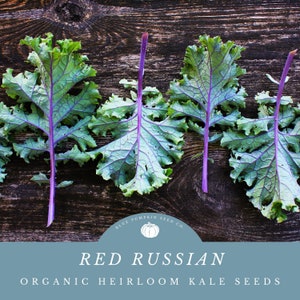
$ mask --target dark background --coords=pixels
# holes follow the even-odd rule
[[[275,78],[279,78],[288,52],[300,46],[300,1],[273,0],[269,1],[186,1],[138,0],[102,1],[64,0],[60,1],[42,0],[0,0],[0,70],[1,76],[9,66],[19,73],[31,67],[25,62],[28,52],[27,48],[19,45],[19,40],[27,35],[36,36],[51,31],[57,39],[70,38],[82,41],[82,52],[88,56],[91,64],[97,71],[97,76],[94,80],[98,85],[104,101],[112,93],[120,93],[119,80],[123,78],[137,78],[141,32],[148,31],[149,37],[144,84],[158,87],[164,93],[168,90],[169,82],[178,77],[186,46],[195,43],[200,34],[220,35],[223,41],[232,40],[246,48],[239,62],[240,66],[247,69],[247,74],[241,78],[241,83],[248,91],[247,108],[244,113],[248,116],[256,116],[254,97],[256,93],[265,90],[275,91],[276,86],[270,83],[264,74],[269,73]],[[58,179],[74,180],[74,185],[56,191],[56,218],[51,228],[46,228],[48,201],[48,190],[29,181],[35,173],[49,171],[42,157],[28,165],[15,155],[7,166],[8,175],[4,183],[0,185],[0,241],[96,241],[107,228],[120,219],[129,215],[142,212],[156,212],[169,214],[180,219],[192,227],[204,241],[294,241],[300,238],[300,214],[289,214],[288,221],[280,224],[265,218],[247,201],[244,184],[234,184],[229,177],[230,169],[228,165],[229,152],[216,145],[210,145],[210,156],[215,162],[209,166],[209,194],[201,193],[201,158],[193,157],[203,150],[201,140],[196,134],[188,133],[186,137],[185,153],[182,161],[174,167],[173,178],[169,183],[150,195],[125,198],[112,182],[105,182],[95,174],[96,162],[88,163],[81,168],[76,164],[58,165]],[[291,77],[285,91],[296,99],[299,92],[300,58],[298,54],[289,73]],[[13,103],[1,88],[0,99],[9,104]],[[99,144],[106,142],[99,139]]]

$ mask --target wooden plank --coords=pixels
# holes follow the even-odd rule
[[[208,1],[95,1],[71,0],[53,1],[49,0],[31,1],[12,0],[0,2],[0,73],[4,73],[6,68],[13,67],[18,73],[29,67],[24,61],[28,53],[27,49],[18,45],[20,39],[27,35],[36,36],[52,31],[58,39],[66,37],[82,41],[83,48],[82,52],[88,56],[97,73],[95,80],[99,85],[104,100],[112,93],[119,93],[118,81],[123,78],[136,78],[139,55],[140,35],[145,31],[150,32],[145,74],[145,84],[156,86],[165,93],[171,80],[178,77],[186,46],[195,43],[199,34],[220,35],[224,41],[229,39],[246,48],[239,64],[248,70],[241,82],[249,94],[246,115],[255,115],[253,97],[257,92],[265,90],[275,91],[276,86],[271,86],[264,75],[269,72],[275,77],[279,77],[288,51],[299,47],[300,1],[277,0],[267,1],[222,1],[218,0]],[[111,182],[105,182],[95,174],[95,163],[91,162],[80,168],[75,164],[58,165],[58,178],[74,180],[74,185],[57,191],[56,204],[56,220],[50,228],[45,227],[49,192],[29,181],[34,173],[48,170],[43,158],[29,165],[14,156],[8,167],[8,177],[0,187],[0,241],[96,241],[106,229],[121,218],[140,212],[158,212],[172,215],[192,226],[203,240],[244,241],[280,240],[285,241],[300,240],[300,214],[289,215],[289,220],[281,224],[265,219],[246,199],[243,184],[233,184],[229,177],[230,169],[227,162],[230,153],[216,145],[210,145],[210,154],[214,161],[209,170],[209,195],[201,193],[201,158],[193,157],[202,150],[201,140],[194,134],[188,133],[186,137],[185,154],[183,159],[174,169],[173,178],[169,184],[150,195],[125,198]],[[300,74],[300,60],[296,59],[290,74],[292,76],[286,89],[287,93],[297,98],[297,91]],[[8,104],[13,103],[1,88],[0,98]]]

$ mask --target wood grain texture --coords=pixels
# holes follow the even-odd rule
[[[119,80],[123,78],[136,78],[139,55],[140,35],[145,31],[150,32],[145,73],[145,85],[157,86],[164,94],[168,89],[170,80],[178,77],[186,47],[195,42],[200,34],[220,35],[224,41],[232,40],[246,48],[239,63],[248,72],[241,80],[249,95],[245,114],[255,116],[255,106],[253,97],[258,91],[273,90],[264,74],[271,73],[275,78],[280,76],[287,53],[300,46],[300,1],[275,0],[267,1],[234,0],[188,1],[127,0],[113,1],[72,0],[50,1],[0,0],[0,71],[2,75],[9,66],[19,72],[29,67],[25,62],[29,50],[19,45],[19,40],[28,35],[35,36],[50,32],[54,33],[56,38],[71,38],[82,41],[82,52],[88,56],[91,64],[97,71],[96,81],[104,100],[112,93],[119,93]],[[229,177],[228,152],[217,145],[210,145],[210,156],[215,160],[209,167],[209,195],[201,193],[201,159],[194,156],[203,150],[201,140],[197,135],[189,133],[186,137],[185,153],[182,161],[174,167],[173,178],[169,183],[150,195],[125,198],[111,182],[105,182],[95,174],[96,163],[92,162],[80,168],[75,164],[58,165],[58,178],[74,180],[73,186],[56,191],[56,220],[50,228],[46,228],[48,191],[30,181],[31,176],[36,172],[49,170],[42,158],[29,165],[14,156],[8,166],[8,177],[0,186],[0,241],[96,241],[106,229],[121,218],[139,212],[156,212],[169,214],[187,223],[206,241],[300,241],[300,214],[290,214],[288,221],[280,224],[263,218],[246,198],[243,184],[234,184]],[[291,78],[285,91],[299,100],[300,59],[296,58],[290,73]],[[13,103],[1,88],[0,98],[8,104]],[[98,144],[106,142],[100,139]]]

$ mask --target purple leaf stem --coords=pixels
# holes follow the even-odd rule
[[[137,155],[139,155],[140,149],[141,125],[142,127],[142,103],[143,83],[144,67],[146,54],[146,50],[148,39],[148,33],[146,32],[142,34],[141,46],[140,55],[140,60],[138,76],[137,100]],[[139,160],[137,158],[137,164]]]
[[[209,89],[207,97],[207,101],[206,116],[204,132],[204,139],[203,143],[204,143],[203,157],[202,178],[202,190],[204,193],[208,193],[208,180],[207,176],[208,168],[208,154],[209,134],[210,123],[211,109],[211,101],[212,81],[212,66],[210,66],[210,78]]]
[[[54,134],[53,113],[53,86],[52,65],[50,68],[51,71],[50,76],[50,85],[49,106],[49,117],[48,115],[49,123],[49,143],[50,165],[50,192],[49,199],[48,216],[47,227],[49,227],[53,221],[54,220],[55,208],[55,199],[54,201],[55,195],[55,184],[56,186],[55,177],[56,168],[55,163],[55,155]]]
[[[277,164],[278,158],[278,154],[279,134],[279,118],[280,104],[287,75],[294,57],[296,54],[298,50],[297,49],[292,51],[288,54],[288,55],[281,77],[279,84],[279,86],[276,101],[276,105],[274,115],[274,138],[275,150],[275,154],[276,166]]]

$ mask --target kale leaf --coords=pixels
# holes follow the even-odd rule
[[[0,182],[3,182],[7,174],[5,173],[6,169],[5,167],[6,165],[10,160],[10,158],[9,158],[12,154],[13,153],[7,136],[5,133],[4,128],[4,123],[5,125],[4,121],[2,125],[1,123],[0,132]],[[6,107],[4,103],[0,103],[0,111],[1,111],[7,108]]]
[[[189,128],[204,137],[203,156],[202,183],[202,188],[203,192],[208,192],[208,181],[207,177],[208,167],[208,143],[219,140],[222,136],[222,131],[219,133],[216,126],[223,128],[234,125],[240,114],[239,109],[245,106],[244,98],[246,94],[244,88],[238,85],[238,77],[244,74],[245,70],[240,68],[235,62],[241,55],[243,48],[236,45],[231,41],[223,43],[219,37],[211,37],[204,35],[199,37],[200,46],[194,45],[187,47],[184,60],[184,65],[181,71],[182,79],[171,81],[169,93],[170,93],[171,108],[169,112],[172,118],[187,117]]]
[[[287,74],[296,51],[291,51],[288,56],[279,84],[278,92],[276,97],[270,96],[269,92],[264,92],[260,93],[255,97],[258,104],[258,118],[254,119],[242,117],[237,121],[237,128],[224,133],[221,144],[232,150],[233,155],[230,159],[230,166],[234,168],[230,175],[236,181],[244,181],[251,188],[247,191],[247,195],[254,206],[260,210],[264,216],[271,219],[276,219],[279,223],[287,219],[286,211],[299,212],[300,188],[298,181],[300,169],[300,107],[294,106],[292,98],[287,96],[282,96]]]
[[[170,167],[164,168],[179,160],[183,154],[182,150],[183,142],[183,132],[186,126],[184,120],[173,120],[167,116],[169,105],[164,99],[161,93],[155,88],[150,87],[142,88],[146,47],[148,38],[148,34],[144,33],[142,37],[140,65],[139,69],[138,82],[122,80],[121,82],[126,89],[130,89],[130,98],[125,99],[116,95],[112,95],[97,111],[97,115],[93,117],[89,125],[95,134],[107,135],[107,131],[112,134],[114,140],[106,145],[90,153],[95,158],[100,155],[101,157],[97,167],[97,174],[102,176],[106,180],[112,179],[116,185],[120,188],[125,196],[130,196],[135,192],[142,194],[149,193],[160,187],[165,183],[169,181],[172,170]]]
[[[4,130],[7,135],[19,131],[26,132],[24,141],[13,143],[14,151],[27,162],[44,153],[48,153],[50,164],[50,176],[48,180],[50,187],[48,218],[47,227],[53,222],[55,210],[55,188],[68,185],[69,181],[56,184],[56,165],[58,161],[72,160],[82,164],[91,158],[86,152],[87,147],[95,147],[96,143],[88,131],[87,126],[94,111],[100,95],[94,82],[81,82],[87,78],[96,75],[96,71],[86,64],[87,57],[78,53],[81,48],[80,42],[72,41],[71,39],[59,40],[54,44],[53,35],[49,32],[45,38],[38,37],[34,38],[28,36],[20,42],[33,50],[28,57],[28,62],[36,68],[33,72],[26,71],[15,76],[12,69],[8,69],[3,76],[2,86],[10,97],[17,100],[17,104],[12,107],[5,107],[0,110],[0,120],[5,123]],[[31,178],[39,183],[47,182],[48,175],[40,173]],[[63,150],[67,140],[72,142],[69,150]]]

